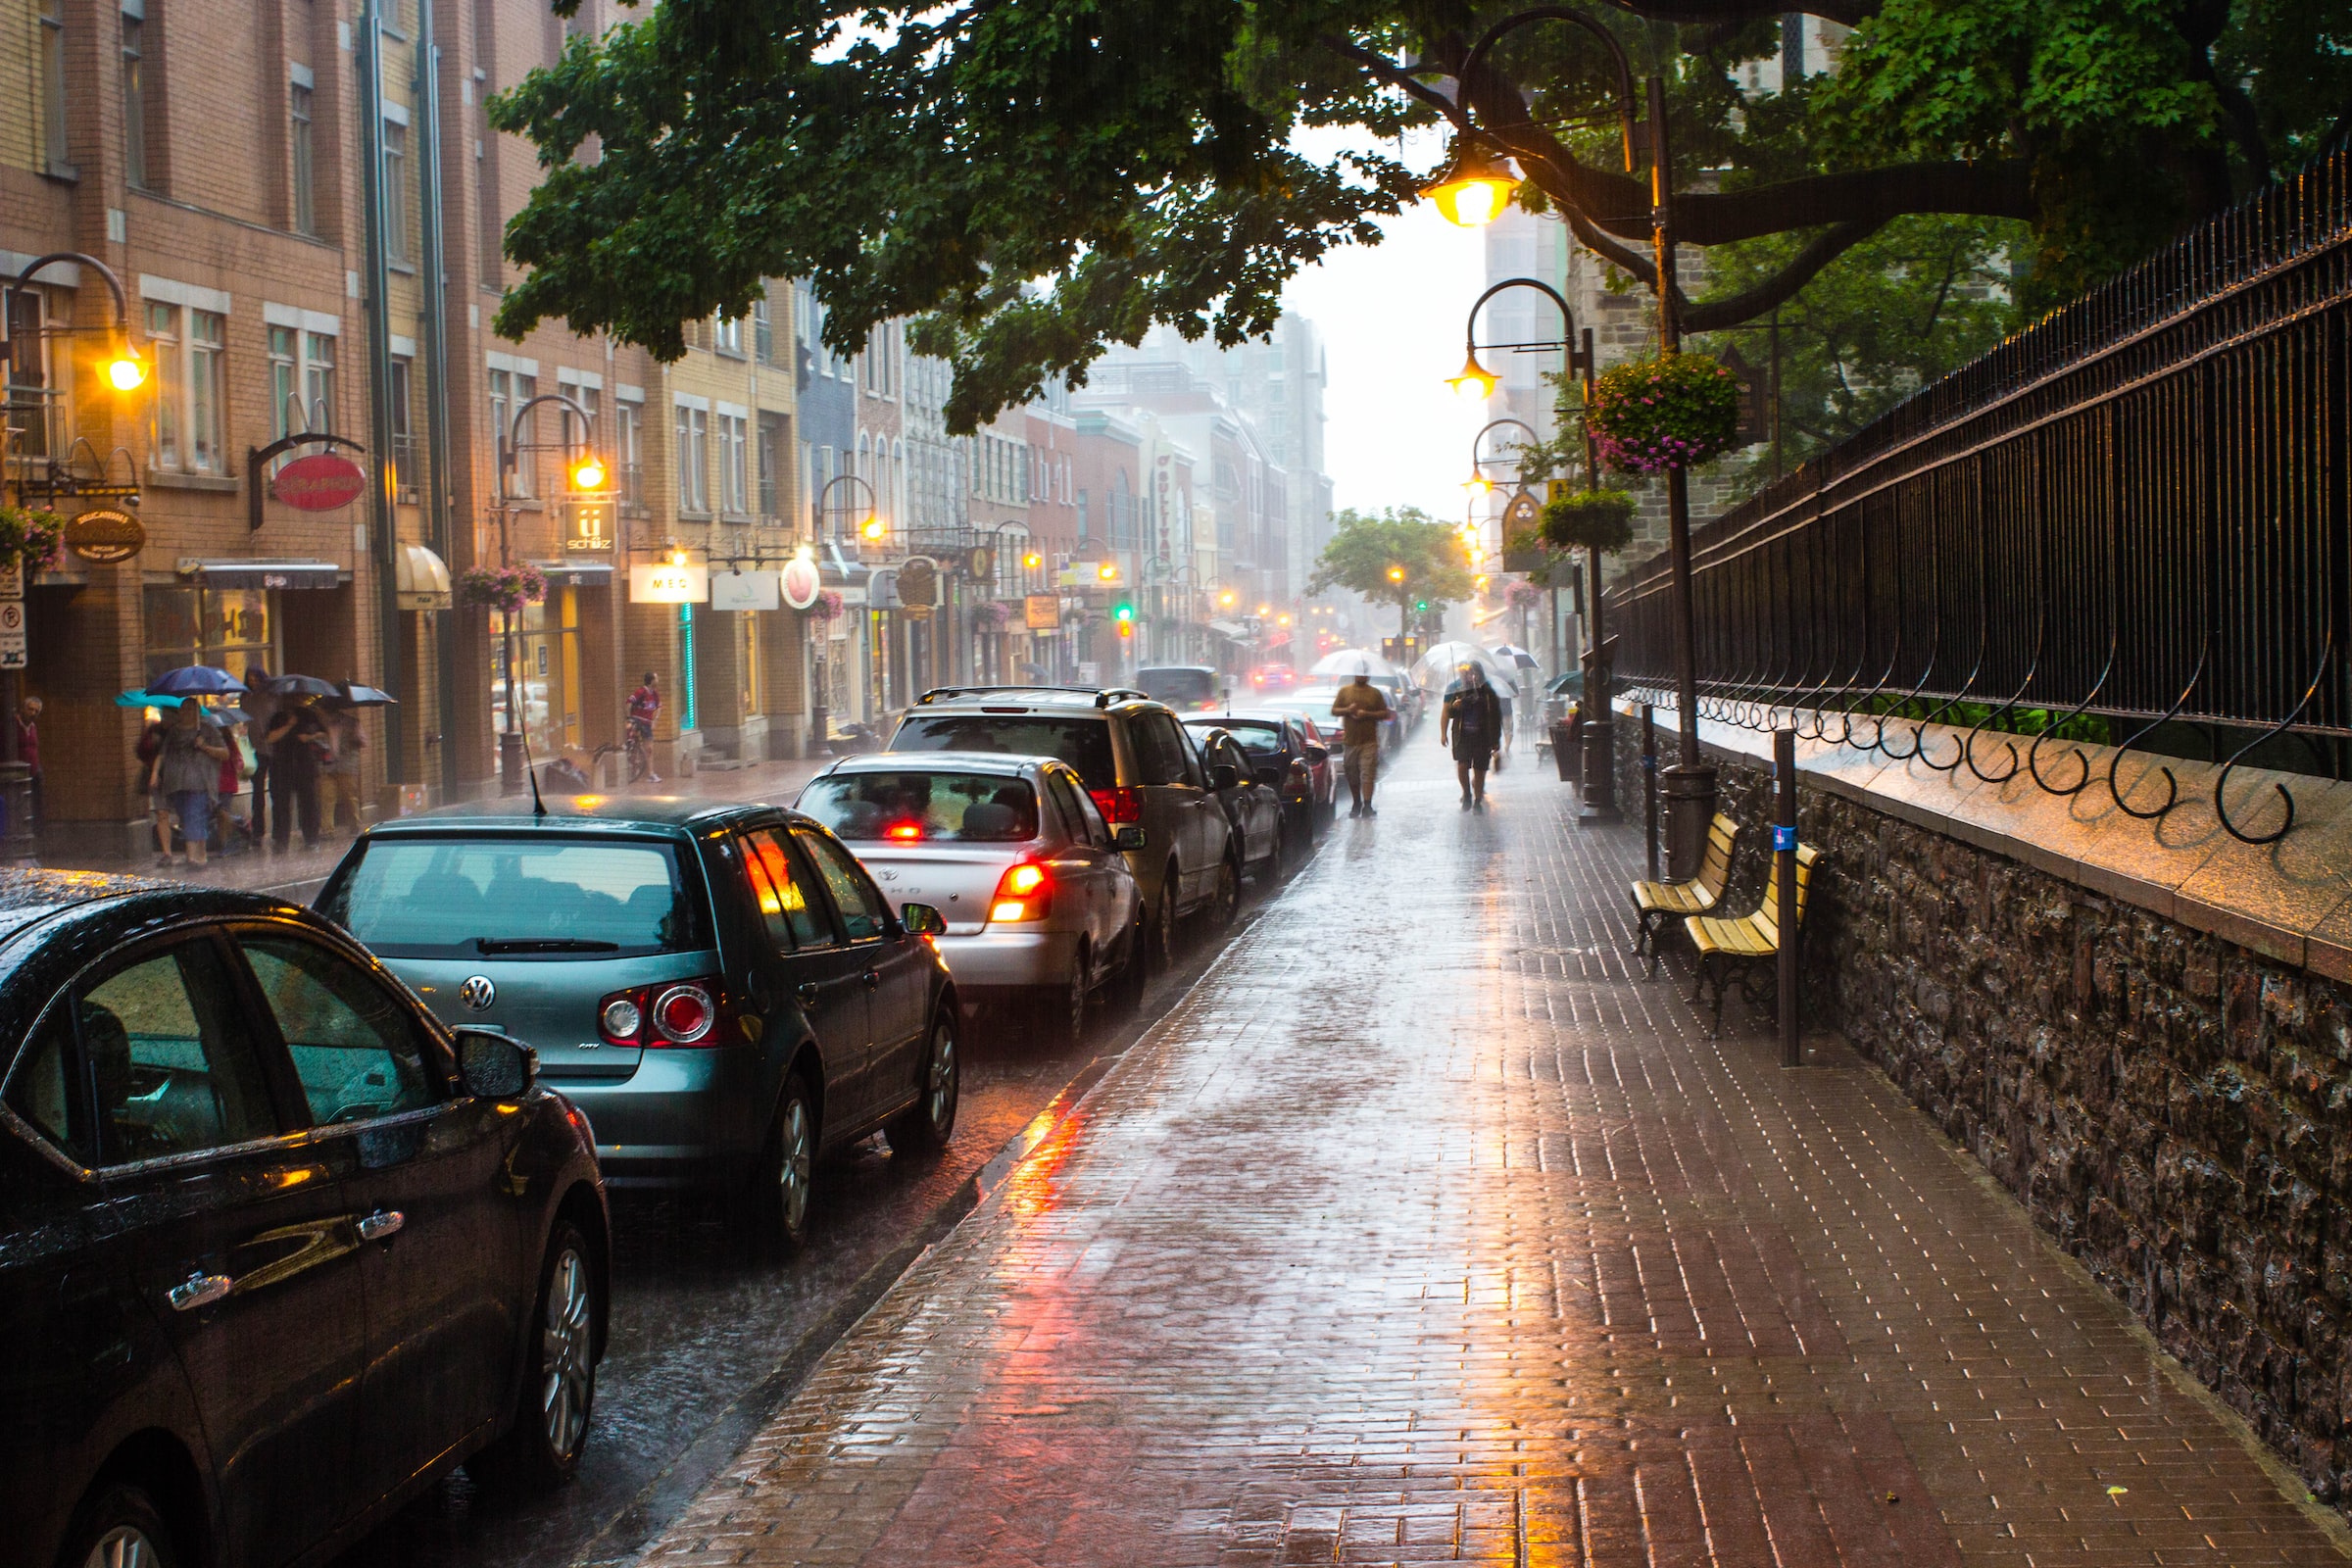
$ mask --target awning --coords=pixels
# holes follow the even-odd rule
[[[568,587],[609,588],[613,580],[613,565],[609,562],[559,562],[539,564],[550,587]]]
[[[452,583],[447,565],[433,551],[421,544],[403,545],[394,564],[397,608],[402,611],[437,611],[450,609],[452,605]]]
[[[194,560],[178,563],[178,573],[212,589],[333,589],[349,581],[347,572],[335,563],[322,561]]]
[[[1245,625],[1235,621],[1211,619],[1208,624],[1211,630],[1222,636],[1232,640],[1245,641],[1249,639],[1250,633]]]

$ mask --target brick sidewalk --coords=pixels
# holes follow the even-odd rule
[[[1626,878],[1641,857],[1636,836],[1576,831],[1568,790],[1528,766],[1498,778],[1492,814],[1460,815],[1430,744],[1384,781],[1378,821],[1343,821],[1316,860],[1054,1137],[834,1349],[795,1399],[648,1552],[647,1564],[1228,1565],[1469,1561],[1523,1565],[2337,1563],[2343,1532],[2285,1493],[2247,1438],[1881,1078],[1830,1044],[1812,1068],[1785,1073],[1759,1033],[1709,1043],[1676,977],[1645,983],[1626,960]]]

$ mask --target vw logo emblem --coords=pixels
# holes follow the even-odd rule
[[[477,975],[466,978],[459,990],[459,998],[466,1007],[476,1012],[487,1010],[495,1003],[496,991],[494,983],[486,976]]]

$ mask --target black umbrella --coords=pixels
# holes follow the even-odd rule
[[[156,694],[181,697],[242,693],[248,688],[225,671],[212,666],[198,664],[172,669],[148,682],[146,690]]]
[[[339,695],[352,707],[397,706],[398,700],[382,690],[362,684],[347,682],[341,686]]]
[[[268,688],[272,694],[282,696],[332,697],[341,695],[337,685],[314,676],[299,674],[285,674],[270,678]]]

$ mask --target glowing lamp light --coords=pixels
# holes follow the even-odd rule
[[[886,537],[887,526],[878,514],[869,514],[860,525],[860,534],[866,541],[877,542],[881,541]]]
[[[1473,497],[1490,495],[1495,488],[1494,483],[1481,475],[1475,474],[1462,482],[1462,487]]]
[[[902,822],[888,825],[885,830],[886,839],[899,842],[910,842],[920,840],[923,836],[921,824],[913,822]]]
[[[673,546],[668,553],[667,562],[672,567],[683,567],[689,564],[689,554],[683,546]]]
[[[1405,572],[1401,566],[1391,566],[1387,572],[1388,580],[1396,584],[1401,584],[1405,578]]]
[[[1520,180],[1507,163],[1481,149],[1460,146],[1441,178],[1426,190],[1446,219],[1458,226],[1480,227],[1492,222],[1502,211]]]
[[[147,366],[130,349],[120,349],[105,366],[106,378],[117,391],[126,392],[135,390],[146,381],[148,374]]]
[[[1022,559],[1022,563],[1025,568],[1034,570],[1041,566],[1043,560],[1042,555],[1036,552],[1028,552]]]
[[[1486,369],[1477,359],[1474,347],[1467,353],[1463,369],[1453,377],[1447,378],[1447,383],[1464,402],[1482,402],[1492,395],[1497,383],[1497,378]]]
[[[1220,595],[1218,601],[1220,606],[1230,608],[1236,604],[1236,595],[1230,591]]]
[[[1113,562],[1104,562],[1098,568],[1098,575],[1100,579],[1106,582],[1115,581],[1119,573],[1117,564]]]
[[[595,491],[603,488],[607,475],[607,470],[601,460],[592,454],[578,461],[571,469],[571,481],[573,489],[583,491]]]

